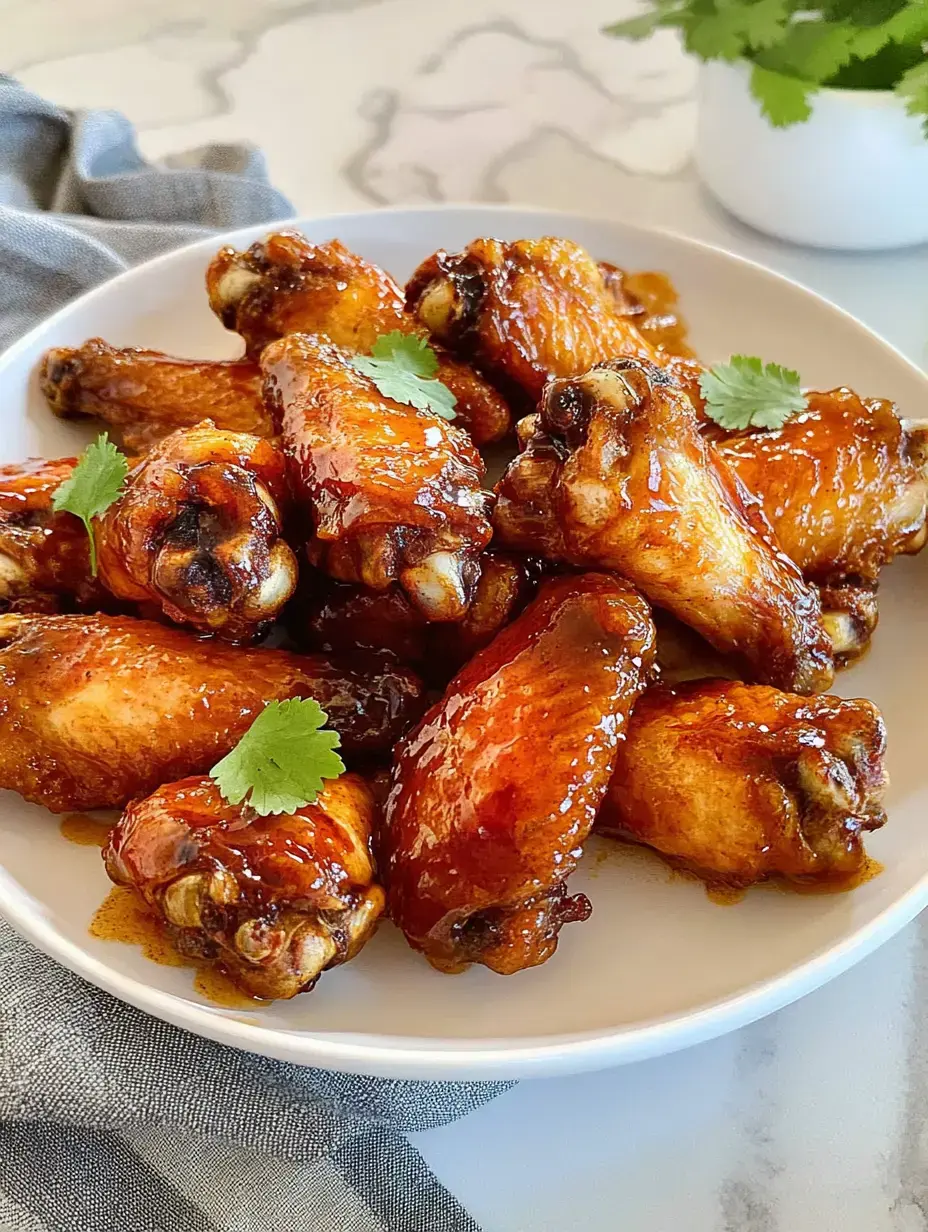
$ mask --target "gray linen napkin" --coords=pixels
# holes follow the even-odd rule
[[[0,1227],[15,1232],[344,1232],[465,1232],[477,1226],[429,1171],[403,1133],[445,1124],[498,1094],[507,1084],[416,1083],[368,1079],[292,1066],[216,1045],[155,1020],[84,983],[31,948],[0,917]],[[267,183],[261,154],[239,146],[213,147],[157,168],[141,160],[129,122],[114,112],[63,112],[0,75],[0,346],[5,345],[70,298],[129,265],[209,231],[284,217],[292,212],[287,200]]]

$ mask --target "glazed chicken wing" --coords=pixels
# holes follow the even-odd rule
[[[141,454],[154,443],[179,427],[192,426],[209,417],[220,429],[269,436],[273,430],[261,400],[261,379],[257,366],[249,360],[203,361],[175,358],[156,351],[111,347],[101,339],[90,339],[79,348],[55,348],[46,353],[40,374],[41,388],[54,412],[64,418],[87,416],[99,419],[115,428],[126,451]]]
[[[479,554],[492,535],[487,518],[491,497],[479,487],[485,468],[468,435],[440,417],[383,397],[370,379],[356,371],[346,353],[316,337],[292,334],[265,348],[261,363],[267,378],[265,395],[277,418],[289,470],[291,490],[303,513],[309,560],[335,578],[381,590],[398,581],[419,610],[430,620],[459,620],[468,607],[479,571]]]
[[[495,533],[503,545],[541,553],[577,566],[614,569],[640,587],[649,599],[692,627],[718,649],[743,661],[757,680],[804,693],[827,688],[833,675],[831,650],[817,596],[786,557],[778,551],[743,488],[700,433],[691,403],[667,375],[643,361],[628,359],[597,366],[580,378],[551,381],[547,387],[537,425],[542,439],[512,462],[500,484]]]
[[[551,580],[527,610],[469,663],[397,751],[392,787],[386,804],[383,841],[389,910],[411,944],[442,970],[454,971],[477,961],[504,975],[544,962],[554,951],[562,923],[587,918],[590,906],[584,896],[569,897],[566,880],[574,868],[606,788],[629,713],[651,670],[655,632],[646,603],[624,582],[598,573]]]
[[[597,827],[652,847],[711,882],[742,887],[774,875],[810,882],[851,883],[866,870],[867,860],[861,833],[881,827],[886,818],[880,803],[887,781],[884,768],[885,728],[877,708],[868,701],[824,696],[808,698],[729,681],[700,681],[674,687],[662,686],[647,691],[636,705]]]
[[[74,457],[56,460],[30,459],[26,462],[0,467],[0,608],[23,610],[56,610],[60,598],[65,597],[82,606],[94,606],[101,600],[101,589],[91,576],[88,540],[83,524],[71,514],[53,512],[52,502],[55,491],[70,475],[76,463]]]
[[[363,673],[343,668],[325,658],[264,649],[246,650],[200,640],[181,630],[131,618],[6,615],[0,619],[0,784],[55,812],[124,806],[127,801],[183,776],[204,773],[232,749],[268,701],[296,697],[314,697],[328,714],[328,724],[341,735],[345,754],[389,749],[418,713],[421,687],[415,675],[394,663],[381,663],[378,672],[366,665]]]
[[[718,449],[749,491],[757,496],[785,552],[813,581],[827,584],[851,578],[874,583],[881,567],[898,554],[916,552],[925,544],[928,494],[928,427],[902,422],[891,402],[876,399],[864,401],[848,389],[809,394],[809,408],[776,431],[750,431],[727,435],[718,441]]]
[[[309,580],[307,599],[291,627],[295,637],[322,652],[348,655],[360,651],[384,650],[394,654],[399,661],[411,665],[431,683],[444,683],[523,609],[536,590],[543,573],[542,561],[500,552],[486,552],[481,559],[481,571],[470,607],[461,622],[430,623],[414,608],[398,585],[381,592],[315,577]]]
[[[349,352],[369,353],[378,336],[395,331],[427,338],[427,331],[405,310],[402,288],[383,270],[351,252],[337,241],[315,245],[297,232],[287,231],[272,234],[243,253],[227,247],[218,253],[207,271],[207,287],[212,308],[226,327],[243,336],[250,355],[257,357],[267,344],[290,333],[318,334]],[[438,378],[455,394],[457,419],[478,445],[502,438],[508,430],[512,419],[504,399],[472,369],[436,347],[439,364]]]
[[[602,267],[580,246],[563,239],[546,237],[509,243],[491,239],[477,239],[458,255],[438,252],[421,264],[407,286],[407,304],[429,330],[453,351],[469,357],[503,389],[534,408],[548,378],[580,375],[594,364],[620,356],[633,356],[666,366],[693,396],[698,396],[699,364],[665,354],[637,329],[613,267]]]
[[[159,788],[152,796],[131,803],[112,832],[103,856],[112,881],[135,888],[164,919],[177,949],[188,956],[217,962],[250,996],[287,999],[312,988],[322,971],[353,958],[371,936],[384,906],[384,892],[375,880],[370,846],[374,801],[363,780],[350,774],[325,784],[315,802],[288,816],[254,817],[245,807],[227,804],[210,778],[193,777]]]
[[[247,434],[219,430],[208,422],[170,434],[138,463],[127,479],[124,492],[95,523],[100,577],[110,592],[124,600],[156,603],[170,620],[233,640],[248,640],[266,623],[273,619],[293,592],[298,574],[295,556],[282,537],[282,509],[287,496],[284,457],[272,442]]]

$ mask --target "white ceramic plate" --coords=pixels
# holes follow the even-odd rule
[[[205,1002],[193,991],[191,970],[153,965],[134,947],[90,938],[87,923],[109,889],[97,849],[74,846],[60,837],[57,819],[10,794],[0,793],[0,904],[10,922],[41,949],[88,980],[144,1010],[213,1039],[286,1060],[377,1075],[425,1078],[511,1077],[580,1071],[667,1052],[729,1030],[783,1006],[847,968],[897,931],[928,902],[928,772],[919,713],[928,690],[928,650],[924,647],[925,563],[917,559],[894,564],[885,574],[881,597],[882,618],[873,650],[861,665],[838,678],[842,694],[869,696],[881,706],[889,728],[890,823],[867,842],[886,872],[850,894],[804,897],[769,889],[754,890],[737,906],[717,907],[698,884],[675,877],[651,854],[592,841],[570,888],[587,892],[595,908],[590,922],[564,928],[556,955],[543,967],[505,979],[479,967],[453,978],[434,972],[387,923],[357,960],[324,976],[312,994],[256,1011],[227,1010]],[[885,343],[846,314],[799,286],[747,261],[680,237],[562,214],[478,207],[386,211],[299,221],[314,241],[336,237],[404,279],[419,260],[440,246],[457,249],[480,234],[511,238],[562,233],[622,267],[666,269],[677,283],[698,353],[711,361],[739,351],[790,364],[814,387],[848,384],[864,393],[893,397],[909,417],[928,411],[928,379]],[[210,238],[126,273],[53,316],[0,359],[0,393],[3,409],[2,460],[72,453],[90,433],[57,421],[43,405],[34,377],[43,350],[101,335],[114,344],[148,346],[187,356],[222,357],[237,354],[237,341],[210,315],[203,289],[203,270],[219,242]],[[243,247],[268,229],[252,228],[222,238]]]

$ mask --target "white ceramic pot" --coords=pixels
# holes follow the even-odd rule
[[[919,119],[906,114],[904,103],[893,92],[824,89],[813,97],[813,113],[807,122],[786,128],[772,128],[749,91],[750,65],[714,61],[703,65],[696,156],[698,169],[706,186],[733,215],[761,230],[788,241],[835,249],[885,249],[928,242],[928,144]]]

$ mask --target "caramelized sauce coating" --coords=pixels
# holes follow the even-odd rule
[[[847,388],[809,394],[809,408],[776,431],[753,430],[721,437],[717,448],[750,492],[757,496],[786,554],[813,580],[825,583],[849,577],[875,583],[880,569],[897,554],[918,551],[925,543],[928,494],[928,427],[903,423],[891,402],[877,399],[863,400]]]
[[[309,560],[335,578],[381,590],[398,581],[416,607],[430,620],[460,620],[468,608],[479,572],[479,554],[492,536],[487,517],[491,496],[480,489],[485,467],[468,435],[441,417],[383,397],[370,379],[357,372],[346,353],[316,337],[290,335],[267,347],[262,356],[268,404],[273,407],[280,430],[294,498],[303,514]]]
[[[123,494],[95,523],[100,576],[107,588],[120,599],[157,604],[169,619],[233,641],[251,640],[264,624],[274,619],[294,590],[297,578],[297,559],[282,537],[282,510],[287,499],[284,457],[272,442],[250,435],[219,430],[208,421],[166,436],[130,473]]]
[[[92,606],[101,599],[101,588],[91,577],[88,538],[83,524],[71,514],[53,512],[52,501],[55,491],[70,475],[76,463],[75,457],[54,460],[36,459],[0,467],[0,610],[54,609],[60,596],[66,596],[81,605]]]
[[[358,651],[386,650],[421,673],[429,682],[442,685],[519,613],[534,594],[543,573],[542,561],[500,552],[486,552],[481,559],[481,572],[470,608],[461,622],[430,623],[414,608],[398,586],[377,592],[341,583],[311,579],[307,588],[309,596],[292,630],[299,640],[322,652],[347,655]]]
[[[442,970],[453,971],[477,961],[505,975],[543,962],[553,954],[562,923],[586,918],[591,907],[583,896],[569,897],[567,885],[608,783],[630,710],[652,670],[655,631],[645,602],[624,582],[598,573],[550,580],[533,603],[466,666],[397,751],[392,788],[386,804],[383,846],[390,913],[410,942]]]
[[[249,360],[205,361],[175,358],[156,351],[133,348],[114,348],[98,337],[77,348],[55,348],[46,353],[40,373],[41,389],[54,413],[65,418],[85,416],[99,419],[114,428],[128,453],[142,453],[176,428],[195,425],[208,417],[221,429],[263,436],[271,435],[270,421],[261,402],[261,381],[257,366]]]
[[[376,882],[370,845],[375,806],[370,791],[361,778],[349,774],[326,784],[315,801],[291,815],[256,817],[245,807],[226,803],[211,779],[194,777],[162,787],[148,798],[131,803],[111,834],[103,859],[112,881],[134,888],[162,917],[180,954],[219,962],[245,992],[261,998],[289,998],[312,987],[323,970],[355,957],[373,931],[384,905],[384,893]]]
[[[599,266],[618,311],[632,320],[643,337],[663,354],[688,359],[695,358],[695,353],[688,343],[686,322],[677,313],[679,298],[673,283],[666,274],[655,271],[630,272],[602,261]]]
[[[426,330],[405,310],[402,290],[389,274],[355,254],[335,240],[325,244],[312,244],[296,231],[283,231],[271,234],[242,253],[228,246],[217,253],[206,274],[211,307],[226,327],[242,334],[250,355],[258,357],[267,344],[291,333],[318,334],[347,351],[368,354],[379,335],[395,331],[430,339]],[[458,421],[479,445],[504,437],[512,420],[504,399],[466,364],[449,356],[440,346],[435,348],[439,364],[438,377],[456,397]]]
[[[580,378],[550,381],[535,424],[537,443],[513,460],[499,485],[494,529],[501,544],[563,560],[577,567],[614,569],[640,587],[650,600],[696,630],[720,652],[734,656],[757,680],[804,693],[828,688],[833,677],[831,646],[823,625],[818,596],[778,548],[761,512],[701,432],[689,400],[666,374],[648,363],[630,358],[596,366]]]
[[[406,288],[407,305],[448,348],[469,357],[521,406],[534,408],[548,378],[576,376],[596,363],[620,356],[632,356],[666,366],[694,397],[698,395],[699,365],[667,354],[640,332],[626,298],[617,288],[617,270],[598,265],[583,248],[565,239],[546,237],[509,243],[491,239],[476,239],[461,253],[436,252],[417,268]]]
[[[10,616],[0,617],[0,784],[55,812],[114,807],[187,774],[205,773],[235,745],[267,702],[293,697],[314,697],[328,714],[328,725],[340,733],[346,755],[388,749],[420,711],[421,686],[414,674],[392,662],[366,666],[363,673],[340,667],[325,658],[264,649],[248,650],[202,641],[188,633],[146,621],[102,616]]]
[[[883,720],[872,702],[825,696],[807,698],[731,681],[696,681],[672,687],[660,686],[648,690],[636,705],[597,827],[650,846],[712,883],[743,887],[775,875],[810,883],[853,882],[868,868],[862,835],[886,822],[881,802],[887,782],[884,761],[886,741]]]

